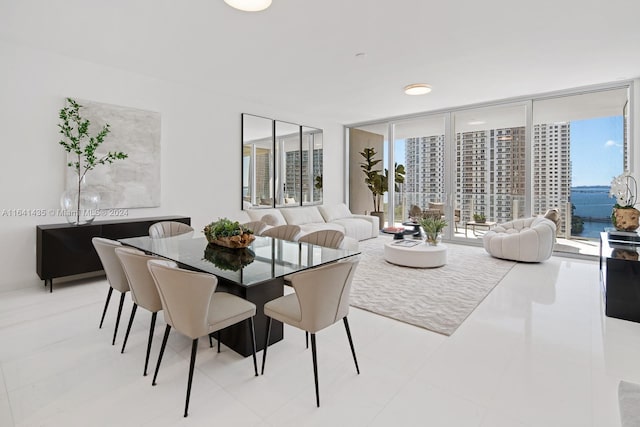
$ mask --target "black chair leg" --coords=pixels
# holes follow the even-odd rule
[[[128,325],[126,332],[125,337],[121,351],[122,354],[124,352],[130,331],[136,312],[137,308],[137,304],[135,303],[134,302],[132,309]]]
[[[208,336],[209,340],[210,348],[213,348],[212,338],[212,334],[209,334]]]
[[[216,333],[216,340],[218,340],[218,353],[220,353],[220,331],[219,331],[217,332]]]
[[[143,376],[147,376],[147,371],[150,353],[151,348],[157,315],[157,312],[153,312],[152,315],[149,333],[147,349],[145,361],[144,371]]]
[[[102,328],[103,323],[106,313],[107,309],[113,290],[112,286],[111,288],[110,286],[109,289],[107,297],[103,311],[101,319],[99,328]]]
[[[253,316],[249,318],[251,333],[251,338],[252,350],[253,360],[254,366],[255,376],[258,376],[257,364],[256,351],[256,345],[255,334],[254,321]]]
[[[306,347],[308,350],[309,346],[309,332],[307,331],[305,331]]]
[[[118,312],[113,336],[112,345],[115,345],[115,341],[116,337],[122,310],[124,302],[125,297],[125,293],[122,293],[121,295]]]
[[[267,351],[270,338],[271,327],[272,323],[272,318],[268,317],[266,336],[265,344],[263,352],[263,359],[262,363],[261,374],[264,374],[264,370],[265,366]]]
[[[157,363],[154,375],[152,382],[153,387],[154,386],[156,385],[156,381],[160,366],[163,355],[165,349],[171,326],[167,324],[166,327],[164,335],[163,340],[159,354]]]
[[[359,368],[356,356],[354,345],[352,339],[348,322],[346,315],[343,319],[344,324],[351,350],[355,364],[356,368],[358,374],[360,374]]]
[[[318,378],[317,360],[316,339],[315,334],[311,333],[312,356],[314,373],[315,387],[317,407],[320,407],[319,391]]]
[[[198,343],[198,338],[193,340],[189,372],[187,389],[186,400],[185,404],[184,417],[188,417],[188,409],[190,397],[191,388],[195,362],[196,358]]]

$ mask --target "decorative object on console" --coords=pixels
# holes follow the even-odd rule
[[[217,221],[215,221],[204,227],[203,231],[209,243],[229,248],[247,248],[255,238],[252,230],[246,229],[237,221],[232,221],[226,218],[222,218]]]
[[[441,239],[441,233],[444,228],[447,224],[446,220],[439,218],[435,218],[431,216],[421,219],[419,222],[422,227],[424,231],[426,236],[425,241],[431,245],[437,245]]]
[[[628,249],[620,248],[614,248],[611,253],[611,257],[613,258],[627,260],[638,261],[639,255],[637,251]],[[613,247],[612,243],[609,245]]]
[[[640,225],[640,212],[634,207],[637,200],[637,181],[628,171],[612,179],[611,183],[610,196],[616,198],[616,203],[613,208],[611,217],[613,226],[620,231],[635,231]]]
[[[96,152],[111,130],[109,124],[105,123],[97,134],[91,137],[89,133],[91,122],[80,115],[80,109],[84,107],[72,99],[67,97],[67,105],[60,110],[59,117],[62,122],[58,126],[63,137],[59,142],[70,155],[71,159],[67,164],[74,172],[74,186],[63,193],[61,200],[61,207],[66,213],[67,222],[77,225],[89,224],[93,221],[99,207],[100,197],[98,193],[93,190],[83,189],[87,172],[92,170],[98,165],[110,164],[117,160],[125,159],[129,156],[123,152],[115,151],[100,155]]]

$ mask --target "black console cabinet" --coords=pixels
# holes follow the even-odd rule
[[[640,322],[640,242],[633,240],[614,240],[604,231],[600,238],[600,265],[601,283],[605,301],[605,312],[607,316],[636,322]]]
[[[92,244],[92,237],[102,237],[114,240],[125,238],[147,235],[149,227],[154,223],[161,221],[175,221],[190,224],[190,218],[182,216],[166,216],[162,217],[117,220],[107,221],[96,221],[88,225],[79,226],[67,224],[61,224],[41,225],[37,226],[37,242],[36,267],[38,276],[45,281],[45,287],[48,281],[52,293],[53,279],[61,277],[103,270],[102,265]]]

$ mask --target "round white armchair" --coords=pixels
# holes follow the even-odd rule
[[[483,242],[485,250],[494,257],[525,262],[540,262],[548,259],[552,254],[555,241],[556,229],[555,223],[541,216],[537,217],[519,219],[497,225],[483,236]]]

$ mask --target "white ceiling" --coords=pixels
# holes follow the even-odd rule
[[[290,111],[346,124],[476,103],[640,77],[640,24],[640,0],[539,0],[526,2],[509,0],[469,0],[447,1],[407,0],[274,0],[270,9],[254,14],[233,10],[221,0],[0,0],[0,39],[172,81],[192,84]],[[434,88],[430,95],[412,97],[403,94],[402,87],[415,82],[427,82]]]

